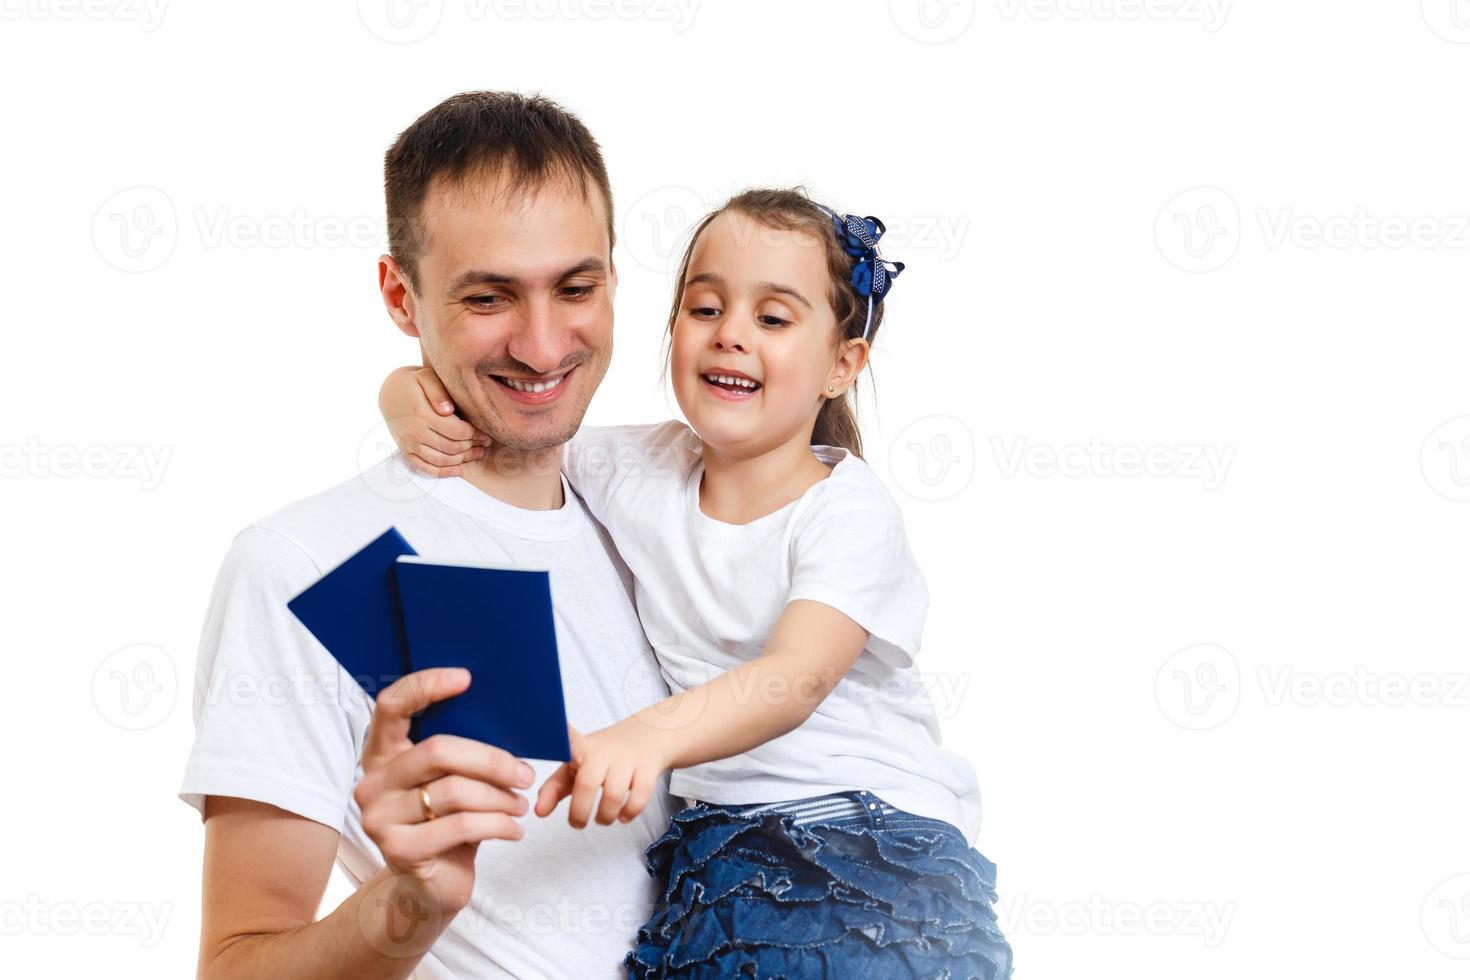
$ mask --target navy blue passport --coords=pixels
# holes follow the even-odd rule
[[[436,563],[409,556],[397,561],[397,581],[412,671],[433,667],[465,667],[472,673],[471,686],[462,694],[430,705],[417,719],[416,739],[446,733],[472,738],[502,748],[520,758],[568,762],[571,758],[548,572],[490,567],[485,565]]]
[[[287,603],[290,610],[323,645],[371,698],[410,670],[407,647],[396,584],[396,559],[417,553],[392,526],[388,530]]]

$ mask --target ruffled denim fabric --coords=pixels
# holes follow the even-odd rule
[[[749,806],[718,806],[700,803],[678,812],[666,833],[646,850],[647,866],[664,884],[661,899],[623,964],[633,980],[756,977],[766,980],[855,980],[917,977],[938,980],[1009,980],[1012,953],[997,924],[994,866],[947,823],[893,810],[875,821],[869,814],[800,825],[790,813],[739,814]]]

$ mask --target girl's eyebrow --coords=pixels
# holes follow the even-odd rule
[[[755,283],[755,290],[760,293],[771,293],[789,296],[797,300],[809,309],[813,306],[802,293],[790,286],[768,281]],[[725,280],[719,274],[712,272],[704,272],[691,277],[685,282],[685,287],[703,283],[707,283],[719,287],[725,287]]]

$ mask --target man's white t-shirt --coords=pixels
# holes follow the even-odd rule
[[[671,772],[672,794],[713,803],[735,804],[785,801],[853,789],[867,789],[900,809],[949,822],[974,842],[979,830],[980,796],[974,770],[964,758],[941,747],[937,715],[915,662],[927,613],[928,591],[908,544],[900,511],[881,481],[862,460],[839,448],[813,448],[832,471],[792,504],[744,525],[726,524],[703,514],[698,502],[703,469],[702,445],[694,432],[678,421],[655,425],[583,428],[567,448],[565,471],[595,517],[604,524],[635,578],[638,613],[671,689],[681,693],[759,657],[788,602],[812,599],[842,612],[870,633],[870,641],[852,668],[799,728],[741,755]]]
[[[384,866],[381,854],[364,832],[351,790],[362,775],[359,760],[372,710],[366,696],[286,607],[289,600],[392,525],[425,557],[549,569],[568,720],[582,732],[603,728],[668,695],[633,608],[630,577],[601,529],[571,492],[559,511],[529,511],[501,503],[461,479],[433,480],[411,473],[397,455],[338,487],[302,500],[248,527],[236,537],[218,576],[202,638],[195,697],[196,736],[179,795],[202,812],[207,794],[262,801],[341,831],[337,862],[358,885]],[[480,844],[472,899],[424,957],[415,978],[621,978],[621,960],[653,906],[657,890],[643,863],[643,850],[666,828],[673,809],[662,790],[638,818],[624,825],[569,828],[565,804],[547,818],[523,817],[524,839]],[[463,629],[480,631],[493,643],[496,624],[476,621],[468,609]],[[554,763],[532,763],[538,775],[532,791],[557,768]]]

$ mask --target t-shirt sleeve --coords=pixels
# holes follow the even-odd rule
[[[898,507],[882,492],[832,494],[820,499],[799,524],[792,538],[793,560],[792,583],[789,601],[808,600],[823,603],[846,615],[870,633],[867,649],[887,666],[900,669],[912,666],[919,651],[928,604],[927,586],[909,546]]]
[[[217,577],[202,634],[194,694],[195,737],[179,795],[203,814],[205,796],[230,796],[264,802],[340,830],[349,807],[360,748],[350,718],[350,710],[367,713],[366,697],[287,608],[287,602],[322,574],[315,561],[292,540],[273,530],[259,526],[246,529],[234,540]]]
[[[648,481],[678,481],[686,473],[694,458],[697,439],[688,427],[676,420],[655,424],[597,427],[583,427],[567,445],[563,465],[566,476],[593,516],[606,526],[611,526],[611,517],[620,494],[667,488],[672,485]]]

